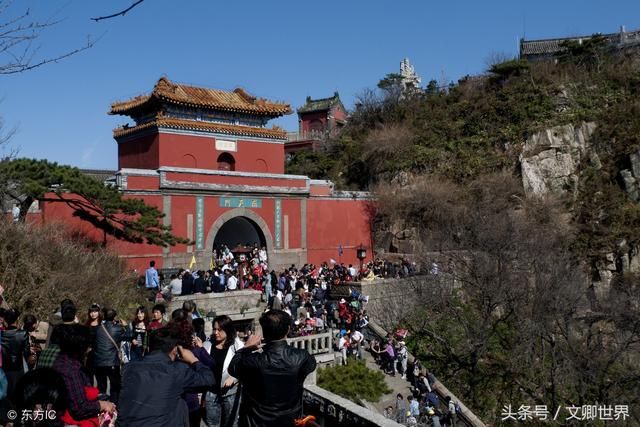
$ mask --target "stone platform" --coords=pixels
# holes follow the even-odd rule
[[[258,327],[258,319],[265,309],[267,304],[262,301],[262,292],[254,290],[237,290],[220,293],[195,294],[191,295],[174,297],[168,306],[169,313],[176,309],[182,308],[183,303],[190,300],[195,302],[198,310],[204,318],[209,312],[215,312],[216,315],[227,315],[235,322],[245,322],[256,328]],[[210,322],[205,322],[205,333],[211,334],[211,326]]]

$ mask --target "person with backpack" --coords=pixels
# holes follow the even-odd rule
[[[451,427],[455,427],[457,419],[457,415],[459,412],[459,405],[454,402],[450,396],[445,396],[445,402],[447,405],[447,412],[442,419],[442,423],[447,425]]]
[[[117,314],[115,309],[103,309],[104,320],[96,332],[94,358],[95,372],[98,388],[101,394],[106,394],[107,388],[107,378],[109,382],[110,401],[117,404],[121,385],[121,371],[122,355],[120,351],[120,346],[123,341],[131,341],[131,332],[127,329],[125,329],[126,323],[122,324],[115,320]]]

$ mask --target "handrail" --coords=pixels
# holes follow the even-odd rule
[[[331,353],[333,350],[332,333],[330,329],[329,332],[291,338],[287,338],[287,343],[294,348],[304,349],[312,355]]]

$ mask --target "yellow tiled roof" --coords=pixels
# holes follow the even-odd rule
[[[118,138],[130,135],[143,130],[155,128],[164,128],[199,131],[212,132],[234,135],[240,135],[258,137],[273,139],[286,139],[286,133],[283,129],[277,128],[272,129],[207,122],[203,122],[173,118],[159,117],[154,120],[137,126],[116,128],[113,132],[114,138]]]
[[[127,101],[112,103],[110,114],[130,115],[133,110],[146,104],[154,99],[178,105],[252,114],[275,116],[290,114],[292,110],[288,104],[269,101],[261,98],[253,97],[240,87],[231,92],[213,89],[203,88],[174,83],[165,77],[161,77],[158,81],[150,95],[137,96]]]

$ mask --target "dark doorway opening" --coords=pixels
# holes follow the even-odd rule
[[[218,170],[233,171],[235,171],[235,161],[234,157],[230,154],[225,152],[225,153],[220,154],[217,160],[218,166]]]
[[[266,239],[260,227],[252,220],[246,217],[240,216],[231,219],[224,223],[217,233],[214,240],[214,248],[219,250],[224,244],[233,251],[237,246],[246,247],[252,247],[257,244],[260,247],[266,247]]]

